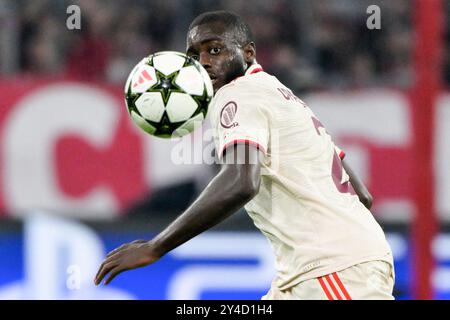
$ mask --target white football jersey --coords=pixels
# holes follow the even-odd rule
[[[210,120],[215,133],[215,145],[219,158],[228,146],[241,143],[256,145],[266,155],[261,174],[260,192],[244,207],[255,224],[271,243],[275,256],[277,275],[274,284],[281,289],[286,289],[302,281],[339,271],[363,262],[381,260],[393,263],[392,254],[383,231],[370,212],[359,200],[341,163],[344,153],[334,145],[331,137],[309,108],[275,77],[264,72],[260,65],[252,65],[244,75],[218,90],[210,106]]]

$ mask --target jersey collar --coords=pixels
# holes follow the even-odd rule
[[[227,84],[225,85],[216,92],[215,95],[225,87],[232,83],[233,83],[240,78],[241,78],[248,75],[254,74],[259,72],[264,71],[261,65],[259,64],[253,64],[247,69],[244,75],[245,76],[240,76],[236,78]]]
[[[264,71],[261,65],[259,64],[253,64],[247,69],[244,75],[245,76],[257,73],[263,71]],[[242,77],[243,76],[240,76],[236,78],[231,82],[233,82]]]
[[[249,75],[263,71],[263,69],[260,64],[255,64],[251,65],[246,71],[244,76]]]

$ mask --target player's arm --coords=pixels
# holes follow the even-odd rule
[[[212,180],[192,205],[165,229],[153,239],[149,241],[137,241],[126,244],[110,252],[100,267],[94,282],[98,285],[106,275],[110,274],[104,284],[108,284],[115,276],[124,271],[152,264],[168,252],[222,221],[238,210],[253,198],[259,190],[260,180],[260,152],[256,147],[247,144],[228,147],[227,154],[220,172]]]
[[[367,209],[371,209],[373,199],[370,193],[364,184],[356,174],[351,168],[347,162],[343,159],[342,164],[345,170],[349,176],[350,178],[350,182],[352,185],[359,198],[359,199],[364,205]]]

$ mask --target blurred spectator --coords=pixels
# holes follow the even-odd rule
[[[56,74],[61,68],[62,58],[60,45],[61,43],[61,27],[57,20],[50,10],[51,6],[50,1],[28,2],[21,12],[20,39],[20,65],[23,71],[41,75]]]
[[[411,71],[411,2],[407,0],[390,1],[386,0],[299,0],[295,1],[283,0],[221,0],[217,1],[201,0],[91,0],[70,1],[66,0],[44,0],[40,1],[22,0],[13,3],[19,20],[20,40],[17,44],[20,54],[19,72],[43,75],[66,75],[82,80],[101,80],[119,84],[123,83],[132,67],[147,54],[162,50],[184,50],[185,33],[190,22],[199,12],[221,9],[230,10],[241,14],[253,29],[258,53],[258,61],[270,72],[276,73],[289,86],[298,91],[316,88],[367,86],[383,84],[398,86],[409,86]],[[66,9],[71,3],[81,6],[82,20],[82,29],[76,32],[65,29]],[[366,26],[367,7],[372,4],[380,5],[382,13],[382,30],[368,30]],[[447,52],[447,67],[450,60]],[[446,78],[450,78],[447,71]]]
[[[80,34],[73,37],[71,42],[68,48],[66,70],[66,74],[70,77],[82,80],[105,80],[106,69],[109,62],[110,46],[110,42],[105,38],[98,34],[92,33],[89,31],[84,31]]]

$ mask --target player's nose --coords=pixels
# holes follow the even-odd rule
[[[200,64],[207,70],[212,67],[211,62],[211,60],[209,55],[205,52],[204,53],[200,53],[199,60]]]

